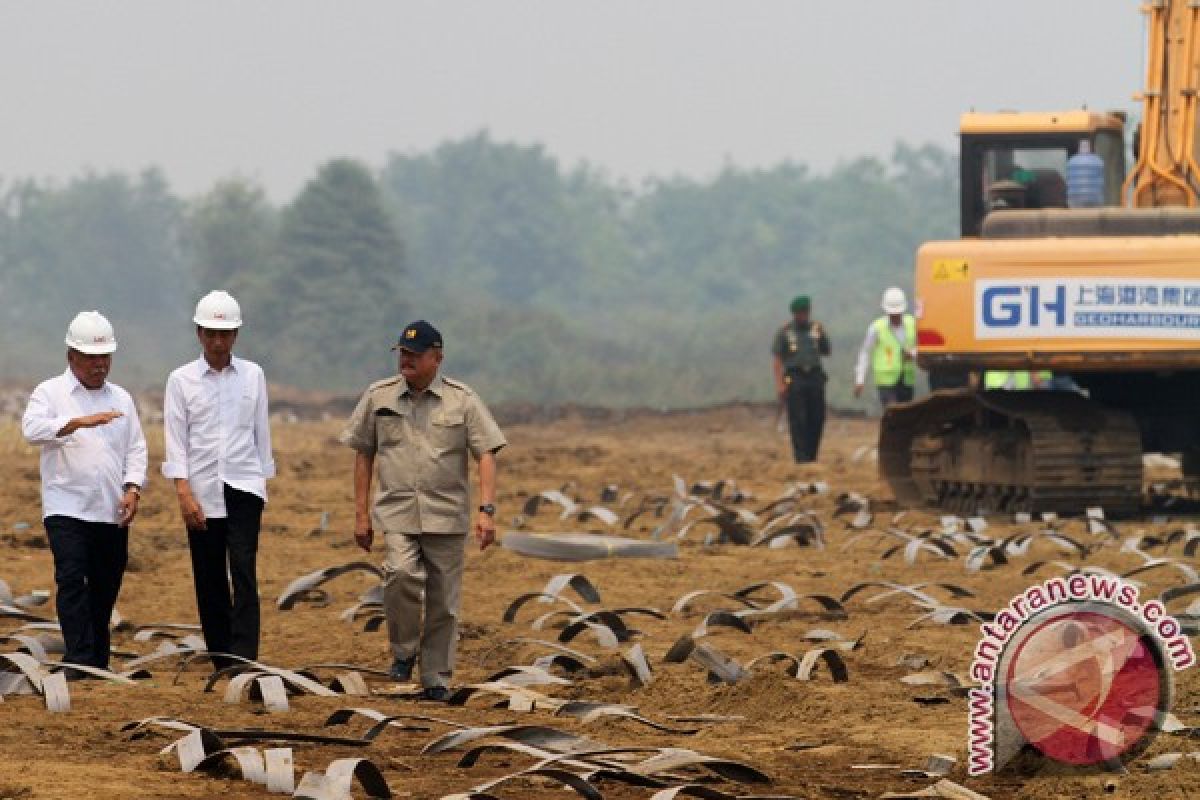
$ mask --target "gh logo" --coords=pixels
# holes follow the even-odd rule
[[[1054,326],[1063,327],[1066,322],[1066,287],[1059,285],[1044,294],[1052,295],[1051,299],[1044,299],[1042,288],[1036,285],[1029,286],[1001,285],[986,288],[982,293],[983,321],[986,326],[1003,328],[1036,327],[1041,325],[1044,314]]]

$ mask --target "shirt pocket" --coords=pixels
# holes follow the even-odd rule
[[[466,445],[466,428],[464,411],[446,411],[436,415],[432,420],[431,428],[433,444],[439,451],[456,451],[464,449]]]
[[[256,397],[250,393],[245,393],[239,399],[237,417],[237,426],[243,428],[248,428],[253,426],[255,421],[256,401]]]
[[[402,444],[407,440],[406,430],[407,416],[390,409],[382,409],[376,412],[376,434],[378,446],[392,446]]]

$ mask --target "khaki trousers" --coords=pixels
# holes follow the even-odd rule
[[[384,563],[384,601],[390,647],[395,658],[410,659],[418,655],[421,682],[424,687],[447,686],[452,675],[456,652],[461,582],[464,567],[466,534],[411,534],[385,533],[386,553]],[[424,608],[424,625],[422,629],[422,604]]]

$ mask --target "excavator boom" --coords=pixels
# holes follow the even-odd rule
[[[1200,7],[1189,0],[1156,0],[1143,7],[1148,16],[1148,49],[1146,87],[1143,93],[1143,121],[1138,157],[1123,186],[1123,193],[1133,207],[1196,206],[1200,172],[1196,157],[1198,142],[1197,119],[1197,92],[1200,86]]]

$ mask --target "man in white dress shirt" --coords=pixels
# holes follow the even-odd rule
[[[57,613],[66,648],[64,662],[107,669],[110,655],[109,622],[121,585],[128,556],[128,529],[136,514],[147,465],[147,450],[137,411],[128,392],[107,380],[117,343],[111,324],[98,311],[80,312],[70,324],[66,337],[68,369],[35,387],[22,420],[23,435],[30,444],[40,446],[43,519],[54,560]],[[86,677],[83,672],[72,671],[66,676],[71,679]]]
[[[275,476],[268,419],[268,398],[263,370],[256,364],[232,355],[242,318],[237,300],[224,291],[213,291],[200,300],[193,316],[203,356],[171,372],[166,385],[164,407],[165,460],[161,471],[174,482],[182,517],[187,528],[199,617],[209,652],[234,655],[251,660],[258,657],[260,612],[256,573],[256,559],[262,510],[267,499],[266,480]],[[229,666],[231,659],[214,656],[214,668]]]

